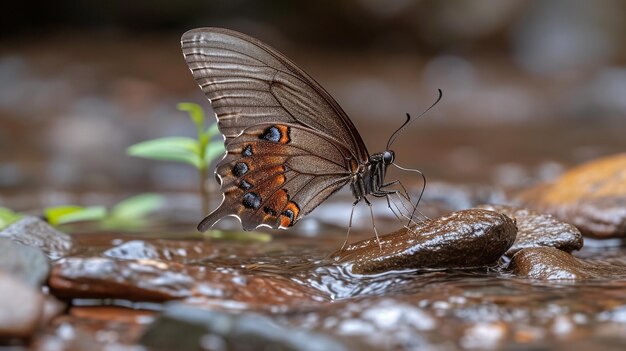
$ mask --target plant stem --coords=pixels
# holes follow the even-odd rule
[[[206,183],[206,179],[208,175],[208,169],[205,167],[201,167],[199,170],[199,176],[200,194],[201,198],[203,215],[208,214],[209,210],[209,206],[210,200],[209,195],[209,190]]]

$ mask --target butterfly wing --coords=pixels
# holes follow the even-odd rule
[[[235,215],[240,219],[245,230],[253,229],[260,225],[264,225],[274,228],[280,227],[284,228],[292,226],[299,219],[311,211],[326,198],[346,184],[351,178],[348,161],[344,156],[344,148],[329,141],[314,131],[296,124],[267,124],[263,123],[245,129],[243,133],[226,145],[227,153],[225,157],[217,166],[216,173],[219,177],[224,198],[221,206],[205,218],[200,224],[199,229],[204,231],[224,216]]]
[[[199,230],[205,230],[226,215],[234,215],[241,219],[244,229],[252,229],[260,225],[266,225],[274,228],[290,226],[347,183],[359,164],[367,161],[369,156],[363,141],[347,115],[321,86],[282,54],[256,39],[234,31],[216,28],[200,28],[185,33],[181,39],[184,56],[195,79],[209,99],[217,116],[219,128],[225,138],[227,154],[217,167],[216,173],[221,182],[224,202],[200,223]]]

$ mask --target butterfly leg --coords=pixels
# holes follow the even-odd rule
[[[391,205],[391,202],[389,196],[386,195],[385,198],[387,202],[387,205],[398,221],[402,221],[402,220]],[[400,209],[394,201],[394,204],[396,207],[401,216],[405,216],[404,215]]]
[[[357,199],[352,205],[351,214],[349,220],[349,224],[346,236],[343,244],[340,250],[342,252],[347,243],[351,229],[352,225],[353,216],[356,205],[360,202],[360,199]]]
[[[383,189],[382,188],[397,184],[402,188],[402,191],[397,191],[396,194],[399,198],[405,209],[408,213],[408,210],[404,204],[404,203],[400,197],[401,196],[412,204],[411,198],[406,188],[400,180],[395,180],[388,183],[384,184],[379,188]],[[424,219],[429,219],[429,217],[425,215],[420,211],[416,208],[419,204],[422,197],[424,191],[424,187],[423,187],[419,197],[413,209],[410,217],[406,216],[409,221],[409,223],[404,227],[408,227],[412,222],[416,224],[418,223],[413,220],[413,215],[415,211]]]
[[[394,185],[398,184],[401,187],[402,191],[397,191],[398,194],[403,196],[407,201],[412,202],[411,199],[410,195],[407,190],[403,184],[400,180],[395,180],[388,183],[384,184],[380,187],[381,189]]]
[[[387,206],[395,216],[397,220],[401,223],[404,221],[399,217],[403,217],[409,220],[409,224],[412,220],[408,215],[411,211],[407,207],[401,196],[399,191],[387,191],[389,192],[372,194],[373,196],[380,197],[385,197],[387,202]],[[405,212],[401,209],[399,205],[393,200],[392,195],[397,195],[399,200],[403,207]],[[392,202],[398,212],[397,214],[392,205]],[[408,228],[407,224],[403,224],[404,227]]]
[[[380,251],[382,251],[382,245],[380,241],[379,237],[375,224],[374,216],[371,202],[364,196],[363,195],[363,200],[365,201],[369,208],[373,227],[376,239],[379,246]]]
[[[379,197],[385,197],[387,204],[388,207],[398,220],[401,221],[400,217],[401,216],[408,218],[402,211],[396,203],[390,199],[390,195],[393,194],[397,193],[397,191],[383,191],[379,190],[379,191],[371,193],[372,196]],[[391,205],[392,201],[395,206],[398,212],[397,214]],[[405,204],[401,202],[406,211],[408,212],[408,209],[403,205]],[[399,217],[398,213],[401,215]]]

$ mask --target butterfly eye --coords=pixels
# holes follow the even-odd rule
[[[385,151],[383,154],[383,160],[385,164],[389,164],[393,163],[394,159],[394,155],[393,151]]]

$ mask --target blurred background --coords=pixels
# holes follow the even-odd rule
[[[183,32],[196,27],[217,26],[238,30],[261,39],[293,59],[332,94],[357,126],[371,153],[381,151],[390,135],[404,120],[405,113],[419,114],[437,98],[436,88],[444,90],[443,100],[402,135],[394,146],[399,164],[422,170],[430,180],[515,187],[556,177],[565,167],[626,149],[626,2],[615,0],[549,0],[545,1],[497,0],[421,1],[400,0],[304,1],[185,1],[139,0],[129,1],[62,0],[35,5],[30,2],[14,2],[0,24],[0,205],[21,209],[68,202],[89,202],[94,193],[114,196],[145,191],[184,192],[195,195],[197,172],[182,164],[134,159],[125,154],[126,147],[142,140],[173,135],[194,135],[194,128],[186,114],[176,110],[177,102],[188,101],[210,108],[190,74],[181,54],[179,39]],[[419,184],[419,180],[399,173],[408,183]]]

